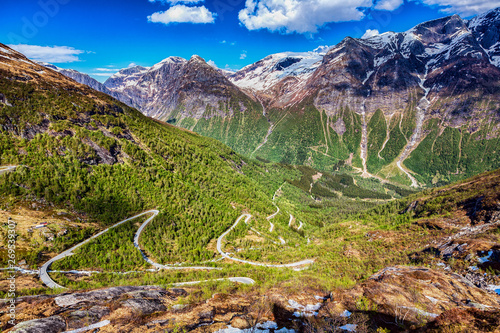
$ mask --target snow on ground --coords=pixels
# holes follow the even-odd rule
[[[352,314],[350,311],[346,310],[344,310],[344,311],[341,315],[341,317],[349,318]]]
[[[0,46],[0,51],[5,53],[8,54],[14,54],[9,50]]]
[[[284,78],[290,76],[299,77],[303,80],[307,79],[321,63],[325,52],[322,48],[319,52],[315,51],[307,52],[284,52],[270,55],[263,59],[253,64],[247,66],[236,73],[234,77],[230,78],[231,82],[242,88],[249,88],[257,90],[264,90],[269,88]]]
[[[270,330],[272,330],[276,333],[296,333],[295,330],[284,327],[278,330],[278,326],[275,322],[269,321],[259,324],[252,328],[246,329],[241,329],[235,328],[230,325],[225,329],[218,330],[216,333],[270,333]]]
[[[390,49],[391,44],[394,44],[397,34],[393,32],[386,32],[381,34],[373,36],[369,38],[357,40],[360,42],[366,45],[368,45],[376,49],[384,49],[389,47]]]
[[[340,327],[339,328],[346,331],[351,332],[355,332],[356,330],[357,325],[353,324],[348,324],[344,325]]]
[[[479,263],[483,264],[489,261],[489,259],[493,253],[493,250],[490,250],[487,255],[483,257],[479,257],[478,259]]]
[[[302,317],[306,317],[317,316],[318,312],[317,311],[321,308],[322,304],[323,303],[321,303],[302,305],[295,301],[290,299],[288,302],[289,306],[293,309],[299,311],[295,311],[293,315],[298,318]]]
[[[500,285],[488,285],[488,287],[486,287],[490,290],[496,292],[499,296],[500,294]]]

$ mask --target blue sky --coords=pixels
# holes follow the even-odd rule
[[[455,13],[467,18],[500,5],[498,0],[415,0],[409,1],[395,0],[51,0],[0,0],[0,42],[16,47],[31,58],[54,63],[60,67],[71,68],[87,73],[102,82],[119,69],[135,64],[145,66],[150,66],[169,56],[188,58],[195,54],[212,61],[220,68],[239,69],[272,53],[287,51],[309,51],[321,45],[334,45],[347,36],[360,37],[367,32],[404,31],[421,22]]]

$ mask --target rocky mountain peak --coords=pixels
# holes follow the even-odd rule
[[[206,61],[201,57],[197,55],[192,55],[192,56],[189,61],[189,62],[193,62],[206,63]]]
[[[460,34],[463,34],[468,32],[466,21],[465,21],[457,15],[446,17],[422,23],[407,32],[416,36],[416,38],[424,44],[437,43],[449,43],[452,38]]]
[[[500,7],[477,16],[468,22],[468,27],[476,39],[489,56],[491,63],[500,68]]]

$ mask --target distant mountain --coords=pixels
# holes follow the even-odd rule
[[[146,115],[160,119],[186,116],[198,119],[210,108],[219,112],[221,116],[226,116],[235,111],[230,104],[231,97],[247,98],[226,77],[198,56],[194,56],[188,61],[179,57],[170,57],[149,68],[138,66],[122,70],[109,78],[104,84],[106,88],[112,91],[126,95],[132,99],[132,104],[140,109]],[[219,103],[224,104],[227,108],[222,110]],[[235,107],[239,113],[243,105]]]
[[[491,63],[498,67],[500,66],[500,8],[498,8],[477,16],[468,22],[468,27],[481,46],[488,55]]]
[[[337,45],[303,53],[285,52],[271,55],[234,73],[229,73],[216,69],[197,56],[188,60],[172,56],[149,68],[135,67],[120,71],[105,82],[104,86],[126,103],[138,108],[145,114],[220,140],[239,152],[277,162],[308,165],[327,171],[345,167],[358,170],[364,174],[414,186],[447,182],[500,166],[500,125],[500,9],[494,9],[467,21],[455,15],[422,23],[405,32],[388,32],[365,39],[346,38]]]
[[[243,92],[226,77],[230,72],[220,70],[208,64],[204,59],[195,55],[188,60],[178,57],[169,57],[151,67],[147,68],[138,66],[122,70],[109,78],[104,84],[106,88],[131,100],[120,99],[124,102],[141,110],[145,115],[177,125],[220,140],[228,144],[239,152],[249,154],[258,144],[267,131],[267,120],[262,114],[262,106]]]
[[[286,97],[297,93],[304,87],[306,81],[321,64],[324,56],[328,52],[328,47],[322,47],[310,52],[299,53],[297,52],[288,52],[273,54],[253,64],[249,65],[229,76],[230,80],[237,86],[251,94],[258,92],[267,94],[274,99],[276,104],[287,104],[288,100]]]
[[[103,84],[89,76],[90,75],[71,69],[64,69],[56,66],[52,64],[41,62],[35,62],[45,67],[49,68],[58,72],[74,80],[79,83],[84,84],[90,87],[95,90],[103,92],[120,100],[129,105],[130,100],[125,96],[117,92],[112,91],[105,87]]]

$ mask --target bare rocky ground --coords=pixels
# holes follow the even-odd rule
[[[413,331],[422,331],[450,332],[449,327],[455,327],[454,332],[500,332],[500,296],[495,293],[479,288],[468,279],[456,273],[424,267],[408,266],[386,267],[350,290],[339,290],[329,293],[313,290],[292,291],[278,288],[269,290],[264,293],[252,292],[241,294],[214,294],[210,299],[193,301],[198,291],[197,287],[183,289],[152,286],[128,286],[46,296],[28,296],[19,298],[17,304],[17,324],[14,328],[2,327],[8,332],[38,333],[65,332],[98,323],[106,323],[97,332],[213,332],[229,328],[235,329],[268,328],[275,332],[284,328],[302,332],[340,332],[347,328],[355,328],[355,332],[380,332],[384,328],[392,332]],[[2,323],[7,322],[7,307],[2,303],[1,314]],[[255,329],[259,333],[265,330]]]

